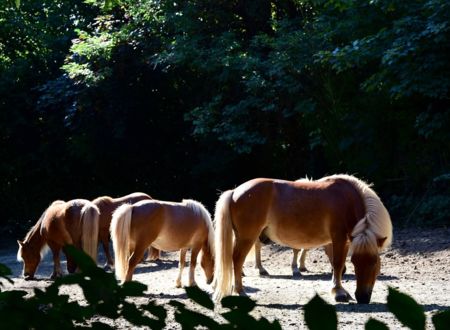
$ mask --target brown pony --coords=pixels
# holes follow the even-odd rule
[[[315,181],[302,180],[298,182],[259,178],[251,180],[222,194],[217,202],[215,216],[216,228],[215,253],[216,257],[215,272],[215,289],[214,298],[217,300],[232,293],[234,276],[234,292],[244,294],[241,277],[244,260],[251,247],[262,233],[274,242],[297,249],[323,246],[331,243],[332,247],[333,285],[332,292],[336,301],[347,302],[351,297],[341,284],[342,271],[349,248],[352,254],[351,260],[354,265],[357,284],[355,295],[358,303],[369,303],[374,284],[380,269],[380,261],[379,252],[392,242],[392,226],[389,214],[376,193],[364,182],[352,176],[346,175],[334,175]],[[235,239],[233,246],[233,231]]]
[[[23,241],[18,240],[19,248],[17,257],[19,261],[24,261],[23,277],[27,280],[33,279],[37,268],[45,251],[45,247],[49,247],[53,255],[54,268],[51,278],[55,278],[62,275],[60,260],[60,250],[67,244],[72,244],[76,247],[81,248],[96,262],[99,215],[99,209],[88,200],[76,199],[68,202],[60,201],[55,201],[46,209],[37,222],[30,230]],[[71,257],[66,255],[68,272],[72,273],[76,270],[76,266]]]
[[[100,211],[98,239],[101,243],[107,260],[104,266],[112,268],[113,266],[113,260],[109,250],[110,234],[109,230],[111,222],[113,212],[120,206],[125,203],[133,204],[139,201],[144,200],[148,200],[152,199],[149,195],[140,192],[136,192],[122,197],[116,198],[112,198],[108,196],[99,197],[91,202],[96,205]]]
[[[182,203],[166,202],[154,200],[139,202],[133,205],[125,204],[121,206],[114,212],[111,224],[111,234],[115,255],[115,269],[116,277],[122,282],[131,280],[136,266],[142,259],[145,251],[150,245],[160,250],[167,251],[173,251],[180,250],[179,274],[176,283],[177,288],[181,286],[181,277],[185,262],[186,251],[191,248],[191,259],[189,277],[189,286],[196,285],[194,275],[198,253],[202,250],[201,266],[204,269],[208,284],[212,281],[214,268],[213,248],[214,244],[214,234],[210,214],[201,203],[191,200],[183,200]]]

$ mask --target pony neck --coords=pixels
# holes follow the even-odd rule
[[[45,240],[41,233],[41,229],[42,217],[31,229],[27,234],[24,240],[24,244],[26,244],[31,248],[35,250],[41,251],[45,244]]]

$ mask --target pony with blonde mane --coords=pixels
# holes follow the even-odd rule
[[[163,251],[180,251],[179,273],[176,282],[177,287],[181,287],[181,279],[187,250],[191,248],[191,257],[188,286],[196,285],[194,274],[198,253],[202,251],[201,265],[205,273],[208,285],[212,280],[214,268],[214,233],[210,214],[202,204],[193,200],[184,200],[180,203],[152,200],[139,202],[133,205],[127,204],[122,205],[114,212],[110,229],[115,255],[115,275],[122,282],[131,280],[136,266],[141,261],[148,246],[152,246]]]
[[[353,176],[341,175],[328,176],[316,181],[302,180],[298,182],[273,179],[258,178],[246,182],[234,189],[224,192],[217,201],[215,216],[216,229],[215,250],[216,261],[215,268],[215,287],[214,298],[218,301],[221,297],[234,293],[245,294],[242,284],[242,268],[246,255],[262,233],[275,243],[297,249],[307,249],[331,244],[332,248],[333,283],[332,292],[336,301],[346,302],[353,298],[342,286],[342,273],[349,250],[352,254],[351,260],[354,265],[357,284],[355,294],[358,303],[369,303],[376,278],[380,270],[380,251],[390,245],[392,240],[392,223],[388,212],[379,198],[369,185]]]
[[[106,258],[105,268],[113,268],[113,259],[110,253],[109,247],[110,239],[110,230],[109,232],[113,212],[120,206],[127,203],[132,204],[142,200],[149,200],[153,198],[145,193],[137,192],[120,197],[116,198],[112,198],[108,196],[99,197],[92,201],[94,205],[96,205],[100,211],[98,238],[99,242],[101,242]]]
[[[307,253],[310,249],[298,249],[292,248],[293,256],[291,264],[292,273],[294,278],[300,277],[302,272],[307,272],[306,263],[306,259]],[[265,242],[270,240],[266,237],[260,237],[260,239],[256,241],[254,246],[255,250],[255,268],[257,268],[261,276],[268,276],[269,274],[262,264],[261,256],[261,252],[262,244],[261,239]],[[332,263],[332,245],[330,244],[323,247],[330,263]],[[313,181],[307,177],[296,180],[296,182],[308,182]],[[344,265],[343,273],[344,275],[346,268]],[[298,256],[300,252],[300,259]],[[299,260],[299,265],[297,264]]]
[[[24,262],[23,275],[26,280],[33,279],[37,268],[48,247],[52,251],[53,257],[54,269],[51,278],[61,277],[62,273],[60,262],[60,252],[68,244],[72,245],[83,250],[95,261],[97,256],[97,244],[99,217],[100,212],[96,206],[88,200],[80,199],[76,199],[67,202],[61,201],[55,201],[47,208],[36,223],[26,235],[23,241],[18,240],[19,248],[17,256],[18,260]],[[66,255],[68,272],[73,273],[77,267],[71,256]]]

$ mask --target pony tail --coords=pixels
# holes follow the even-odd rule
[[[232,291],[233,278],[232,265],[233,243],[233,238],[232,221],[229,208],[233,190],[229,190],[222,194],[216,204],[215,217],[216,232],[215,233],[215,258],[214,283],[213,281],[214,292],[213,299],[218,302],[224,296],[231,295]]]
[[[111,236],[115,257],[115,276],[123,283],[125,280],[128,269],[128,260],[130,256],[130,250],[129,246],[130,242],[129,237],[132,213],[132,204],[123,204],[114,211],[110,227]]]
[[[83,206],[81,211],[82,233],[82,249],[96,262],[97,258],[97,254],[99,223],[99,218],[100,212],[97,206],[90,202]]]

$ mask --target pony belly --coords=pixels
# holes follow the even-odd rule
[[[151,246],[163,251],[169,251],[167,252],[177,251],[181,249],[188,248],[192,247],[191,246],[190,242],[187,242],[183,240],[179,240],[175,237],[172,235],[168,235],[170,236],[160,236],[152,242]]]
[[[302,231],[298,231],[286,230],[276,230],[272,227],[268,227],[263,233],[271,240],[279,245],[286,246],[291,248],[300,249],[307,249],[314,248],[326,245],[331,243],[331,237],[325,233],[320,234],[316,233],[311,235],[304,234],[306,233]]]

